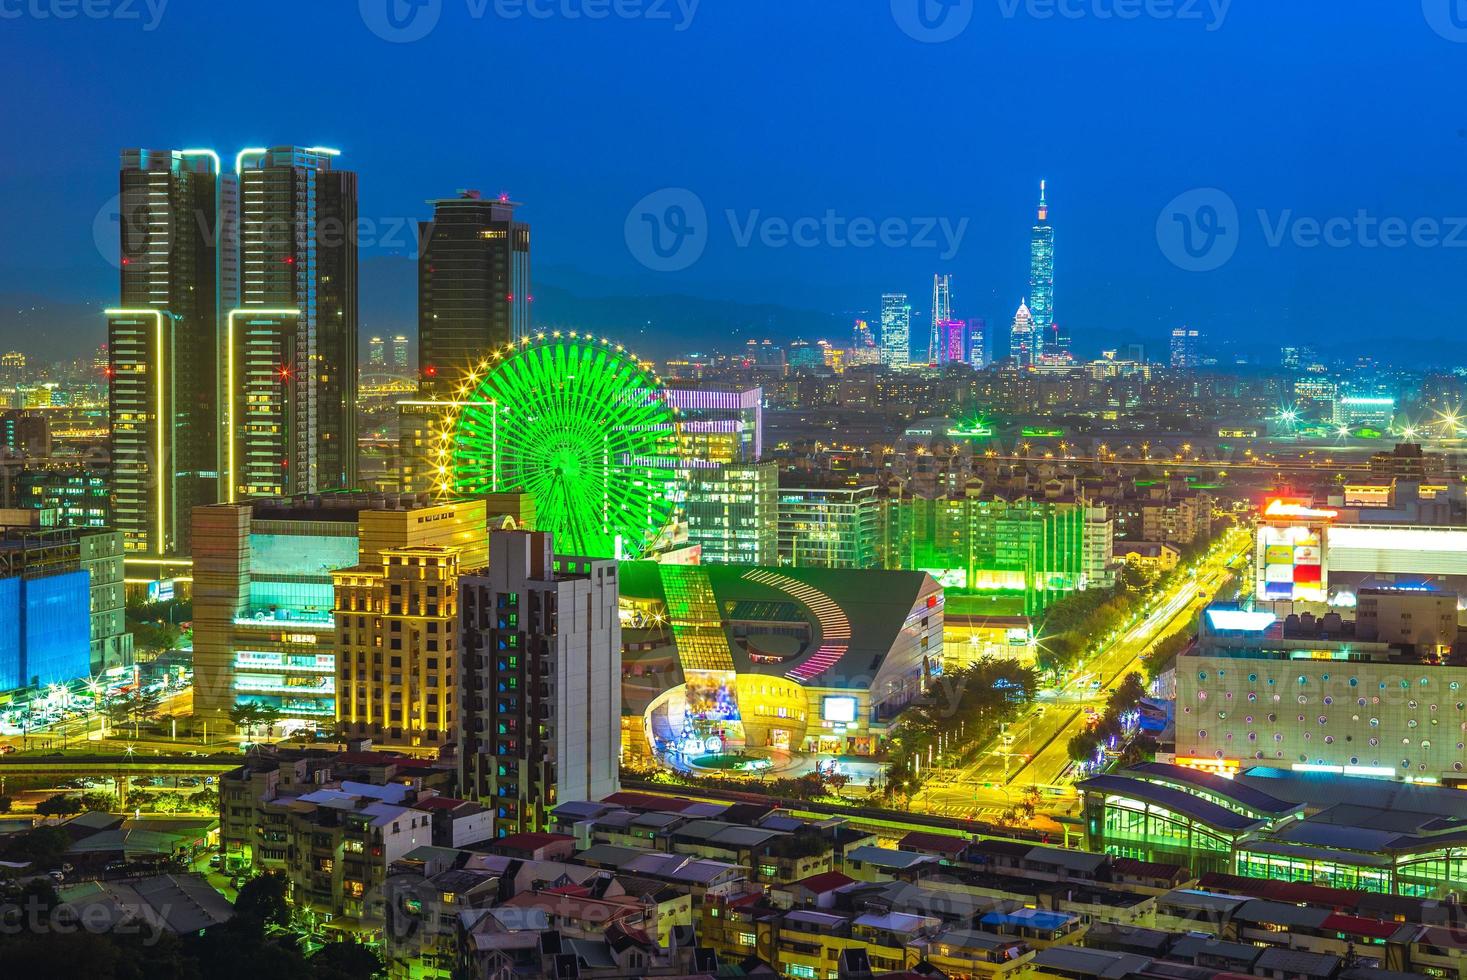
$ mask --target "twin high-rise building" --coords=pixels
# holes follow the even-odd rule
[[[334,168],[337,152],[323,147],[250,148],[237,155],[233,172],[226,172],[213,150],[124,150],[120,178],[120,303],[108,312],[113,520],[131,557],[170,558],[190,554],[190,513],[193,506],[248,497],[352,487],[356,480],[355,415],[357,346],[356,175]]]
[[[910,363],[911,306],[906,294],[886,294],[882,296],[880,349],[882,364],[896,370],[906,369]]]
[[[1054,320],[1054,230],[1050,222],[1046,182],[1041,180],[1041,194],[1036,223],[1032,230],[1029,300],[1028,304],[1033,316],[1034,329],[1033,336],[1034,346],[1031,363],[1044,355],[1044,345],[1050,338]]]
[[[334,169],[337,151],[323,148],[280,147],[245,150],[238,156],[240,308],[229,311],[225,332],[226,496],[231,500],[244,496],[292,494],[355,486],[356,479],[357,249],[357,182],[355,173]]]
[[[230,199],[217,155],[203,150],[168,151],[131,149],[122,153],[119,199],[120,263],[119,304],[109,311],[108,367],[114,526],[122,533],[127,553],[160,556],[187,553],[190,507],[217,500],[219,473],[219,381],[221,311],[232,299],[223,274],[225,224],[221,213]]]
[[[420,223],[419,294],[419,368],[426,392],[451,392],[465,372],[479,363],[488,352],[525,337],[530,331],[530,226],[515,219],[516,203],[504,198],[485,198],[475,191],[464,191],[459,197],[434,201],[434,219]]]

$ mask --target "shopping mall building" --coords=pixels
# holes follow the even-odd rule
[[[801,569],[633,562],[622,564],[620,597],[627,682],[624,735],[630,751],[695,756],[751,749],[788,750],[837,755],[876,754],[899,713],[925,691],[930,680],[942,672],[943,592],[933,578],[922,572],[830,569]]]

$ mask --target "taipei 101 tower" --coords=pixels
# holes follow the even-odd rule
[[[1030,292],[1029,306],[1034,322],[1034,358],[1036,362],[1044,352],[1043,345],[1051,337],[1054,318],[1053,304],[1054,282],[1054,230],[1049,220],[1049,210],[1047,202],[1047,183],[1041,180],[1041,194],[1037,215],[1037,221],[1032,231],[1031,255]]]

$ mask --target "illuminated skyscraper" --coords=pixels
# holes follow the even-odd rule
[[[910,362],[911,307],[906,294],[884,294],[882,298],[881,321],[881,360],[883,365],[896,370],[906,369]]]
[[[931,330],[927,354],[928,363],[933,365],[945,363],[946,326],[951,320],[951,287],[949,275],[934,275]]]
[[[876,340],[870,327],[866,320],[856,320],[853,328],[852,347],[856,350],[863,350],[877,347]]]
[[[968,326],[966,322],[961,320],[947,320],[939,325],[938,336],[939,344],[937,348],[935,362],[940,365],[967,363],[968,345],[967,336]]]
[[[986,343],[986,321],[982,318],[976,318],[968,320],[968,345],[967,360],[970,366],[975,369],[981,369],[987,366],[989,362],[989,354]]]
[[[406,376],[409,368],[408,345],[407,335],[397,334],[392,339],[390,368],[393,372],[401,376]]]
[[[1010,355],[1018,367],[1029,367],[1035,363],[1039,347],[1038,334],[1033,315],[1027,302],[1021,302],[1010,330]]]
[[[386,350],[384,338],[374,335],[369,342],[369,349],[368,366],[378,371],[383,371],[386,367]]]
[[[1170,367],[1178,369],[1193,369],[1201,365],[1201,332],[1195,329],[1183,327],[1173,330],[1170,343]]]
[[[336,149],[285,146],[243,150],[237,157],[240,203],[239,242],[240,297],[226,324],[227,445],[225,454],[229,501],[251,495],[282,495],[354,487],[356,480],[356,386],[358,302],[356,173],[335,169]]]
[[[419,294],[419,369],[427,391],[451,392],[464,372],[479,363],[489,353],[527,335],[531,330],[530,287],[530,225],[515,219],[516,203],[504,198],[485,199],[476,191],[464,191],[459,197],[434,201],[434,219],[420,223]]]
[[[228,197],[217,155],[211,151],[127,149],[122,152],[120,176],[120,289],[118,305],[108,311],[110,446],[113,522],[129,556],[169,557],[189,554],[189,511],[195,504],[215,502],[219,493],[219,341],[221,304],[227,295],[224,233]]]
[[[1033,315],[1033,349],[1031,363],[1044,353],[1044,345],[1050,339],[1054,316],[1054,230],[1049,220],[1046,182],[1041,180],[1041,194],[1036,223],[1032,231],[1030,289],[1029,305]]]

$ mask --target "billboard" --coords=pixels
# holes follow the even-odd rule
[[[1307,601],[1325,601],[1324,549],[1322,528],[1318,526],[1265,524],[1258,528],[1258,544],[1257,595],[1264,599]]]
[[[822,719],[827,722],[853,724],[856,720],[858,701],[856,697],[828,696],[822,699]]]

